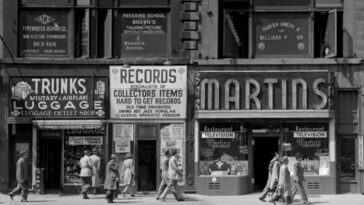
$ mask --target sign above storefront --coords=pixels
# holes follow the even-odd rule
[[[17,77],[10,79],[11,89],[10,112],[10,116],[15,117],[48,118],[105,118],[105,103],[107,90],[106,77],[27,77],[23,78]]]
[[[187,80],[187,70],[186,66],[132,66],[128,68],[124,68],[120,66],[110,66],[110,118],[127,119],[184,119],[186,116]]]
[[[20,14],[19,38],[20,48],[20,56],[64,56],[68,55],[69,27],[68,28],[69,13],[65,11],[50,11],[46,10],[42,11],[35,11],[22,11]]]
[[[272,71],[266,72],[252,71],[243,72],[245,71],[207,71],[197,73],[196,82],[196,109],[201,110],[311,110],[324,110],[332,109],[334,88],[333,87],[333,77],[332,73],[324,72],[305,72],[299,71],[293,72],[285,72],[281,71],[277,72]]]

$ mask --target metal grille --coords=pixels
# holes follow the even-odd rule
[[[211,190],[219,190],[221,186],[220,183],[209,183],[208,185],[208,189]]]
[[[307,190],[310,191],[315,192],[320,190],[320,182],[308,182],[307,185]]]

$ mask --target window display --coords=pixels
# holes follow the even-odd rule
[[[100,183],[102,183],[104,178],[105,156],[104,155],[105,150],[104,145],[104,137],[105,135],[104,128],[100,129],[78,129],[66,130],[65,134],[64,147],[64,184],[80,184],[81,182],[79,175],[81,169],[79,161],[83,157],[83,153],[85,149],[91,150],[95,147],[98,152],[98,155],[101,159],[101,169],[99,179],[100,177]]]
[[[284,129],[283,136],[282,150],[283,154],[289,157],[289,162],[288,166],[291,173],[293,173],[293,166],[296,161],[294,157],[296,153],[300,153],[304,156],[302,161],[304,168],[304,175],[329,175],[329,148],[328,123],[292,123],[283,125]]]
[[[248,175],[248,143],[247,136],[242,125],[238,123],[201,123],[200,140],[200,175],[224,176],[227,175]]]

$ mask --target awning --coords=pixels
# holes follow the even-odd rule
[[[105,123],[101,120],[34,120],[33,123],[39,129],[97,129],[101,128],[104,124]]]

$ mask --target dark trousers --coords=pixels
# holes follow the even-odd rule
[[[114,195],[116,190],[107,190],[105,198],[106,199],[108,203],[112,203],[114,198]]]
[[[91,187],[92,183],[92,177],[90,176],[88,177],[81,177],[81,192],[83,195],[87,195],[87,194],[89,191]]]
[[[13,196],[19,193],[20,192],[21,192],[21,196],[23,200],[27,200],[28,188],[27,182],[19,183],[18,181],[17,187],[10,192],[9,194]]]
[[[268,179],[265,187],[263,191],[262,190],[262,194],[260,198],[263,199],[265,199],[267,195],[270,191],[273,191],[270,189],[271,179],[271,172],[269,171],[268,175]]]
[[[300,191],[302,199],[303,200],[305,201],[303,202],[307,202],[308,200],[307,193],[306,195],[305,189],[303,183],[303,181],[294,181],[295,184],[293,188],[292,197],[292,201],[294,197],[298,190],[299,191]]]
[[[164,190],[161,196],[162,199],[165,199],[169,191],[172,191],[177,201],[178,200],[183,200],[183,196],[181,195],[180,190],[178,184],[178,180],[170,179],[169,178],[167,186]]]

